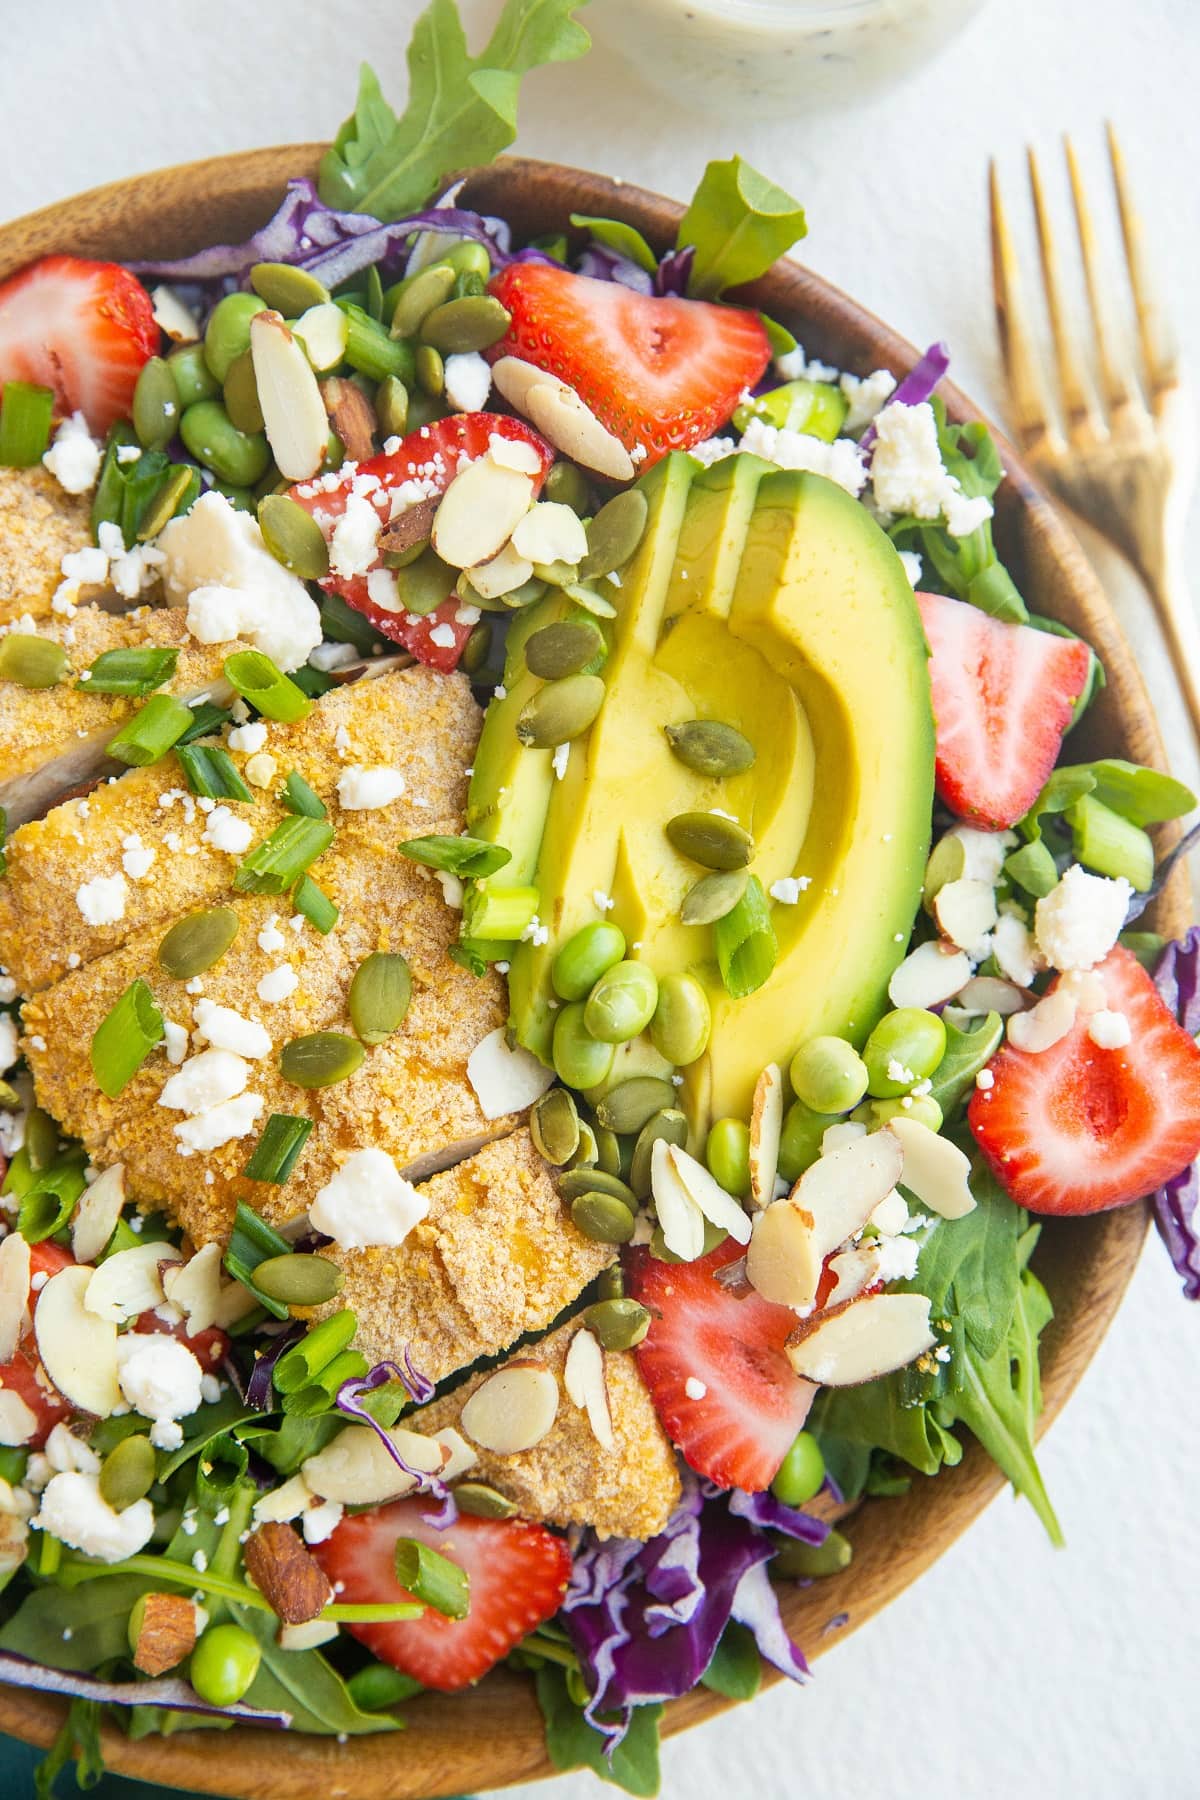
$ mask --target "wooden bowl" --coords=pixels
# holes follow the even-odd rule
[[[347,1742],[238,1727],[220,1735],[202,1731],[132,1743],[114,1726],[103,1729],[103,1746],[110,1768],[147,1781],[252,1800],[408,1800],[529,1781],[550,1773],[531,1684],[499,1670],[470,1697],[427,1695],[405,1706],[406,1732]],[[181,255],[211,243],[243,239],[275,210],[288,177],[312,172],[323,147],[312,144],[261,150],[157,171],[89,192],[0,228],[0,279],[46,252],[60,251],[118,260]],[[1019,584],[1039,606],[1089,639],[1103,660],[1109,681],[1078,733],[1077,755],[1113,754],[1165,768],[1164,747],[1134,658],[1073,535],[1014,452],[1003,446],[1008,478],[998,496],[997,541]],[[837,1636],[864,1623],[943,1553],[1005,1483],[987,1456],[972,1441],[959,1467],[931,1482],[917,1479],[906,1497],[864,1503],[854,1519],[855,1561],[845,1573],[807,1587],[781,1589],[786,1624],[811,1659]],[[1097,1348],[1131,1276],[1147,1226],[1148,1209],[1138,1206],[1073,1222],[1047,1221],[1035,1262],[1056,1306],[1043,1346],[1044,1426],[1059,1412]],[[681,208],[661,197],[592,173],[530,160],[506,159],[469,181],[463,203],[508,217],[521,237],[563,228],[571,211],[626,219],[661,250],[672,240]],[[753,296],[766,311],[794,328],[809,352],[862,374],[882,365],[901,377],[917,358],[914,348],[820,277],[787,261],[758,283]],[[0,1687],[0,1729],[40,1746],[50,1743],[63,1716],[62,1702],[27,1691]],[[665,1731],[676,1732],[707,1718],[728,1703],[700,1687],[666,1708]],[[1190,895],[1182,872],[1157,905],[1152,923],[1167,936],[1181,935],[1189,923]],[[958,421],[980,416],[961,392],[942,384],[950,413]]]

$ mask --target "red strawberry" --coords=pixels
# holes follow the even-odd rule
[[[674,297],[653,297],[546,264],[513,263],[490,283],[490,291],[511,312],[511,322],[505,337],[486,353],[492,361],[511,355],[555,374],[573,388],[607,428],[630,450],[642,446],[647,468],[672,449],[688,449],[729,420],[744,390],[758,383],[770,359],[770,345],[758,314],[749,310]]]
[[[40,1449],[53,1426],[69,1416],[73,1409],[51,1384],[40,1364],[34,1334],[30,1331],[23,1336],[11,1360],[0,1366],[0,1387],[16,1393],[34,1413],[36,1425],[27,1447]],[[69,1252],[49,1239],[30,1247],[31,1285],[29,1295],[29,1307],[31,1316],[45,1280],[33,1285],[35,1278],[43,1275],[47,1280],[75,1261]]]
[[[714,1279],[717,1270],[743,1253],[731,1239],[702,1259],[676,1265],[655,1260],[643,1248],[630,1253],[627,1272],[629,1291],[652,1311],[650,1329],[637,1350],[640,1368],[668,1436],[695,1471],[721,1486],[760,1492],[770,1484],[807,1414],[816,1388],[794,1374],[782,1347],[797,1323],[795,1312],[751,1294],[741,1298]],[[703,1394],[688,1394],[689,1381],[703,1385]]]
[[[534,478],[537,493],[554,459],[554,452],[532,428],[506,415],[478,413],[454,415],[411,432],[396,449],[347,468],[342,479],[327,490],[319,480],[293,486],[290,495],[319,520],[330,537],[355,485],[368,487],[365,495],[385,525],[389,520],[392,493],[407,482],[417,482],[429,498],[442,494],[462,466],[485,453],[494,434],[510,441],[528,443],[538,454],[541,466]],[[445,673],[456,666],[473,625],[456,618],[462,608],[452,592],[434,612],[420,618],[389,610],[369,598],[368,575],[346,577],[330,574],[320,584],[326,592],[338,594],[367,618],[377,632],[407,649],[422,662]],[[438,643],[432,634],[444,637],[448,627],[454,642]],[[382,558],[377,558],[372,568],[382,568]]]
[[[137,1316],[132,1325],[133,1331],[144,1334],[160,1333],[174,1336],[196,1357],[205,1373],[216,1372],[230,1349],[229,1335],[219,1327],[211,1326],[193,1334],[186,1331],[184,1322],[170,1324],[159,1317],[155,1311],[151,1310]]]
[[[470,1609],[465,1619],[453,1621],[428,1608],[418,1621],[352,1626],[346,1628],[380,1659],[432,1689],[454,1691],[477,1681],[539,1624],[559,1610],[571,1572],[571,1558],[565,1541],[539,1525],[518,1519],[500,1521],[462,1515],[454,1527],[440,1532],[426,1518],[429,1501],[409,1498],[345,1518],[327,1540],[311,1550],[336,1589],[339,1600],[349,1603],[397,1602],[410,1598],[394,1576],[394,1552],[398,1537],[415,1538],[466,1569],[470,1586]]]
[[[1088,679],[1091,652],[1081,640],[1061,638],[1028,626],[995,620],[972,605],[937,594],[916,595],[931,653],[930,672],[936,732],[936,786],[941,799],[960,817],[994,829],[1012,825],[1029,810],[1054,765],[1075,704]]]
[[[1150,978],[1130,952],[1118,946],[1094,972],[1104,984],[1108,1009],[1125,1014],[1132,1032],[1130,1044],[1119,1050],[1100,1049],[1088,1036],[1087,1019],[1081,1015],[1070,1032],[1050,1048],[1033,1054],[1006,1045],[989,1064],[994,1086],[974,1092],[967,1111],[970,1127],[998,1179],[1017,1203],[1036,1212],[1069,1215],[1091,1213],[1130,1203],[1152,1192],[1200,1155],[1200,1048],[1171,1015]]]
[[[160,337],[149,295],[135,276],[116,264],[60,255],[43,258],[0,285],[0,382],[23,380],[52,388],[60,415],[82,410],[92,431],[102,435],[116,419],[129,416],[136,380],[146,360],[158,351]]]

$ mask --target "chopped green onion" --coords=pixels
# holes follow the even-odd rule
[[[33,1185],[22,1197],[19,1204],[17,1223],[20,1234],[32,1245],[52,1236],[67,1224],[86,1185],[84,1174],[85,1163],[81,1157],[76,1156],[39,1175]]]
[[[312,788],[294,769],[286,779],[280,798],[285,809],[291,814],[316,819],[327,818],[327,808]]]
[[[330,675],[305,664],[299,669],[293,672],[290,678],[305,696],[311,699],[319,699],[334,688],[337,684]]]
[[[175,671],[179,655],[178,649],[144,647],[112,650],[102,653],[80,677],[76,686],[92,693],[144,697],[170,680]]]
[[[11,632],[0,640],[0,680],[10,681],[28,689],[45,689],[56,685],[66,672],[68,660],[65,650],[53,640],[29,633]]]
[[[320,608],[320,618],[323,635],[328,641],[349,643],[364,656],[372,655],[384,641],[367,618],[339,595],[329,594],[322,597]]]
[[[98,1085],[109,1098],[118,1097],[154,1047],[165,1035],[163,1016],[148,985],[138,977],[127,988],[95,1031],[91,1043],[91,1063]]]
[[[303,817],[291,817],[281,822],[241,863],[232,881],[235,891],[251,893],[281,894],[294,886],[306,871],[328,848],[334,837],[334,827],[327,822]]]
[[[0,404],[0,464],[11,467],[29,467],[38,463],[48,448],[54,401],[53,390],[23,381],[4,382]]]
[[[54,1168],[59,1161],[59,1133],[57,1125],[43,1109],[34,1105],[27,1113],[25,1121],[24,1145],[28,1152],[30,1165],[33,1170],[38,1172]]]
[[[468,836],[439,836],[435,835],[404,841],[398,847],[402,855],[434,870],[449,872],[461,878],[480,878],[493,874],[511,860],[511,852],[503,846]]]
[[[1089,869],[1108,877],[1125,877],[1136,891],[1146,892],[1152,884],[1154,876],[1154,846],[1147,832],[1089,793],[1083,796],[1067,809],[1064,817],[1071,828],[1075,858]]]
[[[395,1544],[394,1565],[397,1582],[415,1598],[449,1619],[464,1619],[470,1607],[469,1580],[467,1573],[461,1566],[417,1539],[400,1537]]]
[[[532,886],[476,889],[465,896],[463,910],[463,937],[511,942],[519,939],[536,914],[539,902],[538,889]]]
[[[313,1416],[327,1410],[334,1404],[338,1390],[343,1382],[357,1379],[366,1374],[370,1365],[363,1353],[347,1349],[318,1371],[310,1384],[284,1396],[283,1409],[286,1413]]]
[[[387,329],[371,317],[364,309],[340,297],[336,302],[346,315],[348,331],[345,358],[350,367],[377,382],[394,375],[407,384],[412,381],[414,373],[414,352],[406,341],[391,339]]]
[[[305,1337],[283,1354],[276,1363],[272,1376],[274,1388],[281,1394],[298,1392],[301,1388],[313,1385],[321,1371],[328,1367],[351,1343],[357,1327],[357,1319],[353,1310],[345,1308],[331,1315],[306,1333]]]
[[[450,946],[448,952],[449,958],[479,979],[486,974],[490,964],[509,959],[513,948],[512,942],[465,937],[458,942]]]
[[[256,798],[242,778],[228,753],[219,747],[209,747],[197,743],[189,746],[176,746],[176,753],[185,773],[191,792],[203,797],[254,804]]]
[[[729,912],[713,924],[713,938],[723,983],[733,998],[743,998],[756,991],[766,982],[774,968],[778,957],[778,945],[764,891],[758,877],[751,876],[742,897]]]
[[[226,710],[216,706],[206,700],[191,706],[192,722],[187,731],[177,741],[177,745],[186,745],[198,739],[214,735],[230,722],[231,714]]]
[[[190,708],[171,696],[156,693],[135,713],[134,717],[109,740],[106,754],[131,766],[146,767],[160,761],[194,722]]]
[[[312,1120],[305,1117],[277,1113],[271,1115],[244,1171],[245,1178],[281,1186],[289,1179],[312,1131]]]
[[[297,882],[292,894],[292,902],[297,912],[303,916],[323,935],[327,935],[334,929],[339,915],[339,909],[312,878],[306,874]]]
[[[290,1317],[288,1308],[259,1290],[253,1280],[253,1274],[259,1263],[270,1258],[291,1253],[292,1246],[243,1202],[238,1201],[234,1224],[224,1259],[224,1266],[228,1273],[253,1293],[261,1305],[278,1318]]]
[[[264,717],[283,723],[291,723],[304,719],[311,710],[311,702],[297,685],[281,672],[272,660],[258,651],[237,652],[224,661],[224,673],[235,690]]]

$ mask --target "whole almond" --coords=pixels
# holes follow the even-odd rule
[[[347,458],[357,463],[367,460],[374,454],[374,436],[377,429],[377,421],[373,406],[365,393],[352,381],[339,377],[330,377],[320,382],[319,389],[328,419],[342,444]]]

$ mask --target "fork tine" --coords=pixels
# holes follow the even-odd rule
[[[1134,205],[1126,171],[1124,157],[1112,122],[1107,122],[1106,134],[1126,260],[1136,312],[1138,335],[1148,387],[1152,396],[1178,383],[1177,347],[1151,291],[1146,269],[1142,225]]]
[[[1110,353],[1102,300],[1098,250],[1080,168],[1072,142],[1068,136],[1064,136],[1064,145],[1085,279],[1085,284],[1092,321],[1103,396],[1110,412],[1128,404],[1131,398],[1129,385],[1123,372],[1119,370]]]
[[[1011,411],[1016,439],[1026,450],[1047,438],[1052,433],[1045,387],[1035,359],[1016,254],[1003,205],[996,162],[993,158],[989,165],[990,226],[994,301],[1000,347],[1011,396]]]
[[[1033,214],[1037,227],[1038,252],[1042,267],[1042,285],[1046,291],[1046,309],[1050,316],[1050,331],[1054,341],[1054,353],[1068,435],[1082,425],[1097,434],[1102,428],[1074,351],[1063,310],[1062,289],[1058,274],[1058,256],[1037,158],[1031,145],[1025,153],[1029,168],[1029,187],[1033,197]]]

